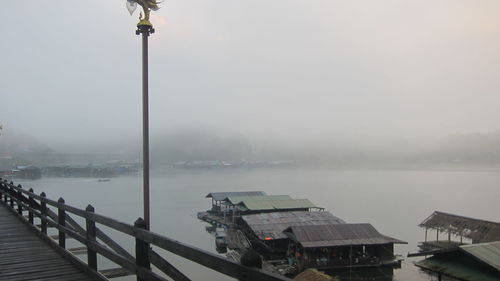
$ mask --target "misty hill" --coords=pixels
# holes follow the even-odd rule
[[[15,164],[32,164],[38,162],[39,159],[49,159],[53,154],[53,150],[32,136],[15,132],[4,130],[0,136],[0,170],[10,169]]]
[[[244,136],[240,135],[221,136],[201,130],[198,131],[191,130],[187,131],[179,131],[160,137],[152,138],[151,145],[152,154],[151,158],[154,163],[159,163],[163,164],[181,161],[193,161],[200,160],[204,161],[215,160],[238,161],[242,159],[247,158],[252,154],[253,149],[249,142]]]
[[[395,139],[382,141],[368,140],[354,140],[338,138],[334,140],[320,140],[294,143],[269,140],[263,141],[252,141],[241,135],[221,136],[205,131],[187,131],[173,133],[161,138],[154,138],[152,149],[153,153],[152,158],[155,163],[172,163],[178,161],[213,160],[239,161],[243,159],[254,161],[264,161],[283,160],[306,165],[324,165],[346,167],[370,167],[374,168],[397,167],[474,166],[481,166],[500,165],[500,132],[453,135],[437,140],[429,140]]]
[[[473,164],[496,165],[500,164],[500,131],[496,132],[454,135],[448,137],[444,140],[443,145],[438,148],[435,155],[436,158],[450,163],[462,164]]]
[[[500,166],[500,132],[453,135],[439,140],[415,140],[407,139],[377,140],[369,139],[365,140],[341,138],[293,142],[289,141],[263,140],[251,140],[240,134],[223,134],[201,129],[173,131],[162,136],[151,136],[151,161],[153,165],[168,165],[183,161],[226,161],[234,164],[243,161],[288,161],[301,165],[323,165],[336,167],[391,168],[461,167],[482,166]],[[2,135],[0,141],[1,166],[5,167],[14,164],[33,164],[44,165],[68,163],[92,163],[121,160],[128,161],[141,159],[140,138],[126,139],[118,142],[110,140],[88,141],[86,145],[66,143],[62,146],[54,145],[54,150],[30,136],[19,134],[15,135]]]
[[[9,155],[17,153],[51,153],[52,151],[48,146],[40,141],[34,137],[30,135],[6,131],[3,131],[0,137],[0,154]]]

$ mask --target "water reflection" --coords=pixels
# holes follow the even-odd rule
[[[366,280],[375,281],[392,281],[393,279],[394,271],[393,267],[385,266],[386,267],[370,268],[346,269],[339,270],[325,271],[325,273],[329,275],[334,276],[340,279],[340,281],[368,281]]]

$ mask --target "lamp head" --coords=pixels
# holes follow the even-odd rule
[[[137,8],[137,2],[133,0],[127,0],[126,3],[127,10],[129,11],[130,15],[132,15]]]

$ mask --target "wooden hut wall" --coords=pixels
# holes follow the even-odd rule
[[[377,255],[380,259],[381,260],[389,260],[394,259],[394,244],[381,244],[383,245],[378,245],[376,246],[377,250]]]

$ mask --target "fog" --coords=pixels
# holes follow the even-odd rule
[[[150,120],[153,149],[166,156],[178,153],[171,161],[189,157],[181,151],[220,151],[220,158],[271,158],[320,160],[327,163],[366,162],[390,158],[416,163],[437,161],[436,154],[450,161],[471,159],[459,153],[478,149],[476,144],[493,143],[478,153],[495,162],[499,155],[497,145],[500,115],[500,71],[499,2],[454,0],[390,1],[277,0],[273,1],[184,0],[164,2],[152,18],[156,31],[150,38]],[[141,122],[140,38],[135,35],[136,14],[131,18],[125,8],[125,1],[70,0],[53,2],[18,0],[2,3],[0,90],[1,100],[0,123],[3,127],[0,137],[1,153],[11,153],[20,147],[11,145],[21,139],[45,151],[85,153],[107,152],[136,154],[140,152]],[[231,152],[223,151],[232,143]]]

